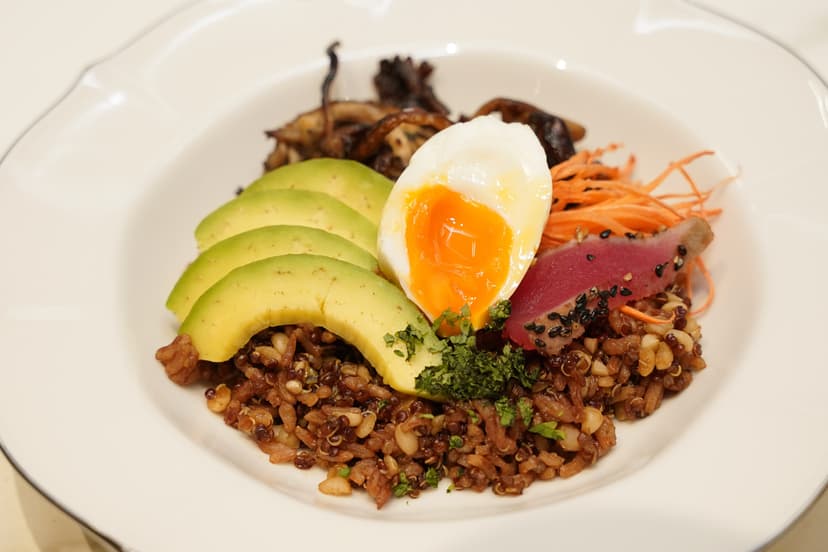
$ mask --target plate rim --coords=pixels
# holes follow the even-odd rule
[[[175,22],[178,18],[187,16],[189,12],[210,4],[218,6],[219,2],[208,0],[190,0],[155,19],[111,52],[86,65],[72,83],[13,139],[9,146],[0,156],[0,168],[21,142],[47,117],[69,97],[81,87],[85,76],[107,63],[116,60],[132,46],[152,38],[161,25]],[[42,496],[88,531],[109,545],[119,550],[131,550],[128,545],[120,543],[116,538],[108,535],[45,489],[36,480],[17,460],[4,443],[0,434],[0,450],[17,474]],[[797,52],[770,34],[710,6],[702,4],[696,0],[672,0],[675,3],[684,4],[709,15],[734,25],[783,51],[828,90],[828,80]],[[783,529],[758,546],[763,548],[777,541],[810,510],[818,499],[828,491],[828,473],[813,496],[786,525]],[[656,0],[657,3],[670,3],[671,0]],[[646,0],[632,0],[637,5]],[[236,0],[228,3],[237,4]]]

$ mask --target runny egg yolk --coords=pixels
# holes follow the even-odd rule
[[[405,238],[410,268],[410,292],[419,305],[434,319],[447,309],[457,312],[465,305],[469,304],[472,326],[480,328],[488,319],[488,307],[493,304],[498,292],[505,282],[509,270],[511,245],[513,240],[512,230],[498,213],[484,205],[467,199],[459,193],[441,185],[434,185],[419,189],[407,196],[407,214]]]

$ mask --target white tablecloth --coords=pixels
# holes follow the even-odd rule
[[[130,38],[149,27],[167,12],[189,2],[181,0],[0,0],[0,152],[6,151],[16,137],[72,84],[83,68],[116,49]],[[0,455],[0,552],[41,552],[64,551],[90,552],[90,546],[78,526],[27,486]],[[828,0],[793,0],[789,2],[759,2],[748,0],[710,0],[701,3],[716,6],[716,10],[746,23],[786,44],[824,76],[828,76]],[[769,548],[773,552],[828,550],[828,497],[823,496],[799,522]]]

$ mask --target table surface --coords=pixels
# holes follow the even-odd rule
[[[0,73],[3,77],[0,91],[0,152],[6,151],[17,136],[67,89],[83,68],[116,49],[130,38],[147,28],[169,11],[189,2],[185,0],[74,0],[68,3],[57,0],[0,0]],[[100,549],[97,544],[89,542],[77,524],[54,507],[19,477],[0,454],[0,552],[87,552]],[[773,37],[793,50],[822,75],[828,78],[828,3],[823,0],[796,0],[789,2],[757,2],[749,0],[720,0],[714,4],[718,11],[750,25]],[[828,549],[828,495],[824,494],[799,521],[768,548],[768,552],[811,551]],[[711,1],[698,3],[714,5]]]

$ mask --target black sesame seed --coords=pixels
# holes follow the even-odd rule
[[[627,238],[632,240],[636,239],[636,235],[634,233],[630,232],[626,232],[625,235]]]
[[[674,262],[674,269],[677,271],[683,267],[684,263],[685,262],[683,258],[679,257],[677,257]]]
[[[608,300],[603,297],[599,299],[598,304],[598,308],[600,309],[604,309],[608,307]]]
[[[677,251],[680,256],[685,256],[687,253],[687,249],[684,245],[680,244],[677,247]]]
[[[605,239],[609,237],[611,234],[611,230],[609,229],[604,229],[599,235],[601,239]]]
[[[561,319],[561,315],[557,312],[554,312],[554,311],[547,314],[547,317],[550,321],[559,320]]]
[[[580,313],[579,317],[579,321],[583,326],[591,321],[593,316],[592,312],[588,309]]]
[[[536,347],[541,348],[545,347],[546,345],[546,343],[541,339],[535,339],[534,343]]]
[[[581,294],[577,296],[575,303],[576,303],[576,307],[582,307],[586,304],[587,300],[586,294],[582,293]]]
[[[609,293],[610,297],[615,297],[618,291],[618,286],[616,285],[614,285],[610,288]]]
[[[535,325],[534,321],[527,322],[529,323],[524,324],[524,329],[528,330],[529,331],[533,331],[535,327]]]
[[[632,291],[625,287],[621,287],[620,290],[620,295],[623,296],[628,296],[632,295]]]
[[[553,338],[559,336],[563,328],[560,326],[554,326],[549,329],[548,334],[547,332],[548,337]]]
[[[662,277],[665,266],[665,264],[658,264],[654,267],[654,271],[657,277]]]
[[[570,336],[572,332],[571,329],[567,328],[562,328],[561,333],[560,331],[560,336],[565,337]]]
[[[587,254],[586,257],[587,261],[591,261],[594,260],[595,256],[592,254]]]
[[[605,307],[601,307],[595,311],[595,316],[598,317],[604,317],[608,316],[609,310]]]
[[[537,334],[541,334],[545,331],[546,327],[544,325],[540,324],[535,324],[535,325],[532,331]]]
[[[601,300],[605,302],[609,299],[610,295],[609,291],[607,290],[601,290],[598,294]]]
[[[560,321],[563,326],[567,326],[571,325],[571,320],[569,316],[560,316]]]

